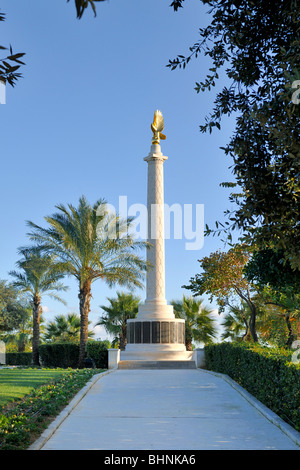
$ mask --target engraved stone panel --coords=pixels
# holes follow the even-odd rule
[[[145,343],[150,343],[150,322],[144,322],[142,323],[143,329],[143,335],[142,342]]]
[[[161,343],[169,343],[170,333],[170,326],[169,322],[161,322]]]
[[[178,343],[184,343],[185,341],[184,327],[184,323],[179,323],[178,326]]]
[[[177,341],[176,329],[176,325],[175,322],[170,322],[170,343],[176,343]]]
[[[152,324],[152,343],[160,343],[160,322],[156,321],[153,321]]]
[[[134,343],[134,323],[128,323],[127,326],[127,331],[128,343]]]
[[[134,341],[137,345],[137,343],[141,343],[141,322],[135,322],[135,341]]]

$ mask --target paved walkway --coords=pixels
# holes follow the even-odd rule
[[[300,435],[280,421],[285,433],[269,420],[279,418],[264,407],[260,409],[269,416],[264,416],[259,410],[260,403],[253,400],[247,393],[243,397],[243,389],[219,376],[200,370],[117,370],[99,377],[75,407],[61,416],[52,424],[52,430],[63,420],[52,436],[45,443],[50,431],[50,427],[33,447],[43,450],[200,450],[257,450],[274,449],[279,450],[300,449],[295,440],[300,444]]]

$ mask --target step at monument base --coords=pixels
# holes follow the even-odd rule
[[[195,361],[189,360],[156,360],[158,361],[152,360],[121,360],[118,364],[118,369],[195,369],[196,365]]]

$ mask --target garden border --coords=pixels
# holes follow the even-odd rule
[[[108,370],[94,375],[87,383],[73,398],[70,402],[51,423],[34,443],[29,446],[27,450],[41,450],[45,443],[51,438],[54,433],[63,422],[70,414],[73,410],[84,397],[88,392],[93,385],[103,376],[115,371],[114,370]]]

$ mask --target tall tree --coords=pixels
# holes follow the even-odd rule
[[[43,228],[30,221],[28,225],[32,230],[29,234],[30,239],[38,244],[46,253],[56,256],[64,266],[64,272],[77,280],[79,288],[79,309],[81,321],[80,344],[79,367],[83,367],[86,351],[86,345],[88,337],[88,321],[92,291],[92,283],[98,280],[104,281],[111,287],[117,284],[130,287],[134,286],[142,287],[142,281],[148,265],[146,261],[135,252],[149,245],[147,243],[135,240],[130,233],[133,219],[122,220],[118,215],[108,212],[107,205],[101,198],[92,207],[83,195],[79,200],[79,204],[77,208],[70,204],[66,207],[62,204],[55,207],[59,210],[51,216],[45,217],[48,227]]]
[[[13,284],[16,288],[23,292],[28,294],[32,306],[33,322],[32,348],[33,362],[34,365],[39,365],[40,320],[42,309],[42,296],[47,295],[61,302],[65,303],[56,292],[66,291],[67,287],[60,282],[63,276],[61,272],[61,268],[60,263],[56,261],[52,255],[44,255],[38,250],[32,248],[30,249],[20,249],[20,253],[22,257],[17,263],[17,267],[19,271],[14,270],[9,273],[14,279]]]
[[[175,315],[177,318],[181,318],[185,320],[185,329],[186,349],[190,352],[192,349],[192,344],[193,340],[201,343],[208,344],[212,343],[217,333],[215,326],[213,317],[211,316],[212,310],[209,308],[203,305],[203,300],[183,295],[183,301],[172,301],[171,303],[174,308]]]
[[[244,268],[250,256],[248,250],[242,246],[238,245],[225,252],[217,251],[212,253],[207,257],[205,257],[199,261],[202,272],[190,279],[190,284],[183,287],[192,291],[194,295],[199,295],[208,294],[211,300],[216,299],[220,312],[223,312],[227,306],[234,305],[237,299],[245,302],[248,306],[251,313],[249,323],[249,327],[252,338],[256,343],[258,340],[256,329],[256,325],[257,307],[255,297],[257,290],[256,286],[248,281],[244,274]]]
[[[299,194],[300,148],[299,128],[300,122],[300,43],[299,6],[297,0],[202,0],[203,5],[210,7],[211,22],[208,26],[199,30],[200,38],[190,49],[188,55],[181,55],[167,64],[172,69],[186,66],[192,58],[202,55],[210,57],[213,64],[203,81],[196,82],[196,92],[209,90],[215,86],[221,71],[225,71],[229,82],[216,96],[213,110],[200,127],[201,132],[210,132],[215,128],[221,128],[221,119],[228,114],[236,117],[236,128],[224,151],[232,158],[235,181],[223,184],[228,187],[238,186],[238,193],[231,193],[230,200],[236,203],[236,209],[225,212],[229,219],[224,230],[242,229],[244,240],[249,244],[255,242],[260,248],[283,249],[285,259],[289,260],[293,269],[300,269],[300,234],[299,227],[300,209]],[[183,0],[173,1],[174,10],[182,6]],[[209,228],[206,233],[220,233]]]
[[[136,317],[138,312],[138,305],[140,302],[140,298],[135,296],[131,293],[117,292],[117,298],[108,298],[109,306],[101,305],[104,314],[95,325],[104,326],[105,330],[110,334],[114,336],[114,343],[118,342],[121,350],[125,349],[127,342],[127,320]]]

